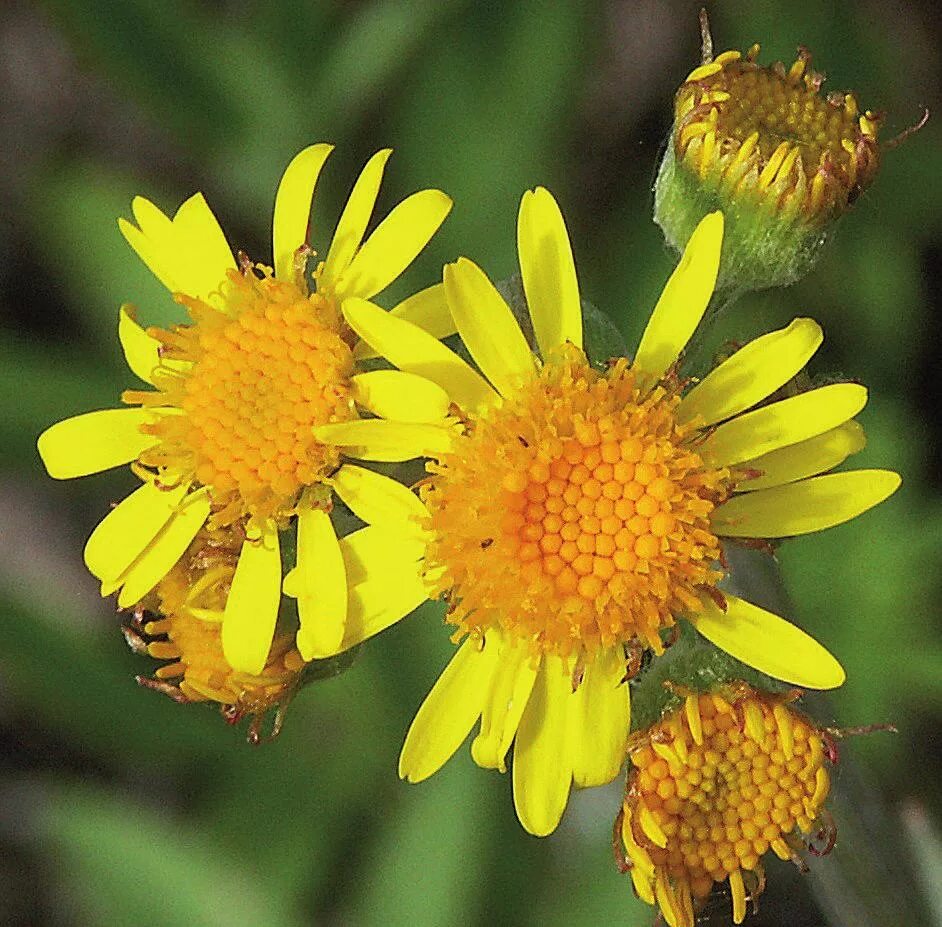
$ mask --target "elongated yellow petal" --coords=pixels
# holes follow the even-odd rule
[[[437,339],[443,339],[456,333],[457,328],[447,304],[443,283],[437,283],[405,299],[390,310],[390,315],[416,325]],[[377,356],[376,352],[366,341],[359,341],[354,350],[355,359],[360,360]]]
[[[447,416],[450,402],[448,395],[442,387],[423,377],[397,370],[377,370],[355,375],[351,379],[352,395],[356,403],[378,416],[396,421],[433,423],[440,422]]]
[[[823,339],[821,328],[813,319],[797,318],[785,328],[762,336],[748,343],[716,368],[684,397],[677,410],[678,418],[683,422],[699,416],[705,426],[730,418],[751,407],[770,395],[798,373],[818,349]]]
[[[313,431],[316,438],[323,443],[344,447],[346,455],[364,460],[399,462],[422,456],[435,456],[448,451],[451,445],[451,428],[432,424],[396,422],[380,419],[363,419],[344,423],[336,423],[315,427]]]
[[[610,782],[618,773],[625,758],[630,719],[630,691],[624,680],[626,669],[624,656],[621,646],[604,650],[586,666],[583,680],[573,697],[573,704],[571,712],[573,763],[573,780],[578,787],[598,786]]]
[[[250,523],[246,540],[243,544],[225,607],[221,634],[224,657],[235,670],[253,674],[259,674],[265,665],[272,641],[280,602],[282,577],[278,530],[273,520]]]
[[[480,374],[432,335],[413,324],[398,318],[366,300],[353,298],[343,301],[342,312],[351,326],[361,338],[372,346],[395,366],[404,371],[425,377],[445,389],[452,401],[464,409],[473,410],[497,401],[498,395]]]
[[[296,636],[296,644],[304,660],[324,658],[335,654],[341,649],[348,607],[348,588],[344,561],[330,517],[323,509],[303,503],[298,512],[297,543],[297,603],[300,626]]]
[[[703,610],[691,619],[698,631],[718,647],[744,663],[774,678],[805,688],[828,689],[839,687],[845,680],[844,670],[834,656],[810,636],[783,618],[736,597],[726,595],[728,606],[725,613],[710,601],[705,601]]]
[[[703,218],[691,236],[679,263],[666,284],[645,329],[635,357],[634,366],[647,377],[657,380],[671,367],[683,351],[700,322],[709,304],[718,274],[723,235],[724,222],[722,213],[714,212]]]
[[[399,762],[399,776],[411,782],[420,782],[438,771],[463,742],[480,716],[490,688],[497,659],[497,647],[481,646],[476,639],[467,638],[435,684],[416,715],[406,736]]]
[[[336,228],[324,265],[320,282],[329,289],[338,277],[347,269],[360,246],[374,208],[386,164],[393,149],[383,149],[372,156],[363,169],[352,190]]]
[[[200,299],[220,309],[225,308],[225,301],[220,290],[228,271],[236,268],[232,251],[218,221],[201,193],[197,193],[186,200],[179,208],[173,219],[174,232],[176,237],[174,258],[181,269],[177,275],[183,292]]]
[[[469,259],[460,258],[456,263],[446,265],[443,272],[444,284],[448,304],[462,339],[477,365],[498,391],[505,396],[513,395],[534,373],[533,355],[511,311],[499,293],[481,269]]]
[[[386,575],[380,574],[349,588],[347,623],[341,649],[346,650],[383,631],[411,613],[428,598],[428,591],[420,574],[419,563],[401,564],[395,573],[390,570]]]
[[[574,701],[570,672],[561,659],[553,654],[544,657],[517,732],[513,761],[513,782],[514,802],[518,817],[523,827],[534,836],[546,836],[555,830],[566,807],[572,779],[572,750],[569,715]]]
[[[307,147],[297,154],[288,165],[281,180],[276,194],[272,228],[275,277],[290,281],[294,278],[295,256],[298,248],[307,241],[313,195],[319,175],[327,158],[333,150],[332,145],[322,143]]]
[[[145,236],[161,246],[173,243],[175,236],[172,219],[153,203],[142,196],[135,196],[132,200],[132,213],[140,230]]]
[[[87,541],[84,552],[85,563],[92,574],[104,581],[113,581],[119,578],[156,537],[174,514],[187,492],[189,484],[183,483],[171,490],[159,488],[152,482],[146,482],[114,508],[97,526]]]
[[[126,408],[95,411],[68,418],[49,427],[38,437],[37,448],[49,475],[56,479],[67,479],[99,472],[133,461],[145,450],[158,442],[156,438],[141,431],[141,426],[153,421],[154,415],[140,408]]]
[[[788,537],[815,532],[849,521],[886,499],[899,487],[901,480],[898,474],[884,470],[855,470],[816,477],[789,484],[735,496],[715,510],[711,517],[711,529],[722,536],[771,538]]]
[[[172,274],[172,267],[166,248],[160,248],[139,229],[127,220],[123,218],[118,218],[118,226],[123,236],[141,260],[161,283],[170,291],[179,291],[180,288]]]
[[[550,192],[541,186],[523,194],[518,215],[517,234],[518,253],[524,290],[537,342],[544,359],[553,348],[569,342],[580,348],[583,342],[582,315],[578,283],[570,241],[560,208]]]
[[[186,496],[172,517],[120,578],[121,588],[118,598],[119,608],[128,608],[140,601],[165,576],[181,557],[208,517],[210,508],[208,490],[201,489]]]
[[[732,898],[733,923],[737,925],[742,924],[745,919],[747,911],[747,897],[742,872],[741,870],[737,869],[728,875]]]
[[[737,484],[736,491],[755,491],[789,483],[825,472],[837,466],[850,456],[862,450],[866,443],[864,429],[853,419],[815,437],[738,464],[736,469],[759,472],[761,476],[744,480]]]
[[[719,426],[701,445],[700,452],[706,462],[714,466],[729,466],[803,441],[825,432],[847,421],[860,412],[867,400],[867,389],[859,384],[841,383],[826,386],[779,401],[744,414]]]
[[[331,479],[332,485],[342,500],[358,518],[370,525],[387,526],[407,532],[419,531],[428,514],[423,504],[416,495],[405,486],[395,480],[374,471],[349,464],[343,464]]]
[[[351,587],[369,581],[386,582],[391,591],[396,585],[400,576],[419,574],[421,568],[419,563],[424,553],[424,542],[417,535],[385,526],[372,525],[352,532],[339,540],[348,582]]]
[[[346,270],[337,280],[335,290],[340,298],[355,296],[368,299],[383,290],[407,268],[424,248],[449,213],[452,205],[451,199],[440,190],[424,190],[412,195],[396,206],[367,239]]]
[[[472,757],[479,766],[506,772],[505,758],[518,728],[522,715],[530,696],[537,672],[526,646],[510,639],[500,638],[498,658],[492,682],[483,707],[480,731],[471,746]],[[498,643],[498,635],[491,631],[488,636],[489,645]]]
[[[128,242],[152,273],[172,292],[182,292],[205,301],[219,308],[224,306],[220,288],[225,279],[227,270],[235,267],[233,255],[223,232],[202,194],[198,193],[185,200],[171,221],[152,202],[137,196],[132,203],[132,210],[140,229],[123,219],[118,220],[119,228]]]
[[[153,371],[160,365],[159,350],[159,342],[149,336],[131,315],[130,306],[126,304],[121,307],[119,314],[118,335],[127,363],[132,372],[145,382],[153,385]]]

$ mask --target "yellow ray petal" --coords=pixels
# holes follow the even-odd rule
[[[424,248],[449,213],[452,205],[451,199],[440,190],[424,190],[412,195],[396,206],[367,239],[346,270],[336,281],[335,291],[340,298],[357,297],[368,299],[383,290],[407,268]]]
[[[156,205],[142,196],[135,196],[132,200],[132,214],[141,232],[147,237],[162,247],[172,244],[175,238],[172,220]]]
[[[517,245],[523,285],[537,342],[544,359],[553,348],[569,342],[580,348],[583,342],[582,317],[579,289],[570,241],[560,208],[551,193],[542,186],[524,193],[519,209],[517,229]]]
[[[483,707],[480,731],[471,746],[472,757],[478,766],[506,771],[505,759],[518,727],[536,678],[536,670],[527,647],[510,639],[501,639],[494,631],[488,634],[489,644],[499,644],[499,652],[492,682]]]
[[[360,337],[401,370],[425,377],[445,389],[452,401],[464,409],[475,410],[497,400],[497,394],[480,374],[432,335],[411,323],[395,317],[367,300],[345,299],[342,307],[344,316]]]
[[[362,419],[344,423],[336,423],[315,427],[313,432],[317,440],[323,443],[344,447],[346,455],[365,460],[399,462],[422,456],[437,456],[448,451],[451,445],[452,429],[433,424],[396,422],[381,419]]]
[[[625,758],[630,719],[630,699],[628,685],[623,681],[627,670],[621,646],[604,650],[586,666],[583,680],[573,697],[573,705],[571,710],[573,765],[573,780],[578,787],[598,786],[610,782],[618,773]]]
[[[828,689],[839,687],[845,680],[844,670],[832,654],[809,635],[783,618],[736,597],[727,595],[728,608],[724,614],[713,602],[705,601],[703,610],[691,619],[698,631],[718,647],[744,663],[774,678],[805,688]]]
[[[349,592],[347,622],[341,649],[346,650],[381,632],[411,613],[428,598],[428,591],[420,576],[420,563],[404,564],[394,561],[398,566],[396,571],[380,572],[366,581],[350,587]]]
[[[159,352],[159,342],[147,335],[143,328],[135,321],[131,313],[131,307],[127,303],[121,307],[119,314],[118,335],[128,366],[132,372],[145,382],[154,385],[153,372],[160,364]]]
[[[271,645],[280,602],[282,575],[278,531],[273,520],[260,523],[251,523],[247,532],[247,539],[243,544],[225,607],[221,634],[224,656],[234,670],[258,675],[264,668]]]
[[[534,359],[524,336],[511,311],[499,293],[481,269],[469,259],[460,258],[456,263],[446,265],[443,272],[444,284],[448,304],[462,339],[477,365],[498,391],[505,396],[513,395],[534,373]]]
[[[416,325],[436,339],[443,339],[456,333],[457,329],[446,300],[443,283],[437,283],[405,299],[390,310],[390,315]],[[376,351],[364,341],[359,341],[354,350],[354,358],[360,360],[377,356]]]
[[[376,370],[353,376],[350,381],[353,399],[357,404],[380,417],[398,421],[411,422],[439,423],[447,416],[450,402],[448,395],[442,387],[423,377],[397,370]]]
[[[667,282],[648,322],[637,351],[634,363],[639,372],[652,379],[658,379],[671,367],[685,348],[706,311],[716,282],[719,266],[724,224],[722,212],[714,212],[703,218],[691,236],[678,265]]]
[[[232,251],[218,221],[201,193],[196,193],[181,204],[172,221],[176,238],[174,259],[180,268],[175,274],[183,292],[200,299],[220,309],[224,308],[225,301],[221,293],[221,287],[226,278],[227,271],[236,268]]]
[[[338,495],[358,518],[370,525],[386,526],[408,533],[419,532],[428,515],[424,505],[414,493],[397,481],[374,471],[349,464],[343,464],[332,477],[331,482]]]
[[[418,575],[421,568],[419,563],[424,553],[424,542],[418,536],[385,526],[370,526],[352,532],[339,540],[340,546],[344,560],[347,578],[351,587],[368,581],[387,582],[391,590],[396,586],[398,575]]]
[[[85,562],[91,573],[101,580],[110,582],[119,578],[156,537],[174,514],[188,489],[189,483],[182,483],[174,489],[161,489],[151,482],[146,482],[114,508],[97,526],[87,541],[84,551]]]
[[[313,195],[317,180],[327,158],[333,150],[332,145],[322,143],[307,147],[297,154],[288,165],[281,180],[276,194],[273,218],[273,258],[276,277],[287,281],[294,279],[295,256],[297,249],[307,241]]]
[[[736,491],[755,491],[789,483],[833,469],[849,457],[863,449],[866,443],[864,429],[853,419],[815,437],[752,459],[737,465],[737,469],[760,472],[761,476],[744,480],[737,484]]]
[[[119,229],[126,240],[141,260],[161,283],[171,292],[183,291],[183,286],[175,274],[181,270],[175,258],[175,250],[172,237],[168,236],[166,240],[160,241],[149,237],[140,229],[123,218],[118,218]]]
[[[37,442],[38,451],[50,476],[56,479],[67,479],[99,472],[133,461],[145,450],[157,443],[157,437],[141,432],[140,427],[154,421],[154,414],[139,408],[126,408],[95,411],[68,418],[51,426],[40,435]]]
[[[730,418],[751,407],[773,393],[800,371],[817,350],[823,339],[821,328],[813,319],[798,318],[785,328],[762,336],[748,343],[716,368],[684,397],[677,410],[678,418],[683,422],[699,416],[705,426]]]
[[[497,647],[485,645],[482,650],[478,640],[467,638],[431,690],[416,715],[406,736],[399,762],[399,776],[411,782],[420,782],[435,773],[450,758],[465,739],[481,713],[490,688],[497,659]]]
[[[119,579],[121,586],[118,601],[119,608],[128,608],[140,601],[165,576],[181,557],[208,517],[210,508],[208,490],[202,489],[188,494],[172,517],[152,541]]]
[[[570,672],[562,660],[554,654],[544,657],[518,729],[514,748],[513,767],[514,803],[521,825],[534,836],[546,836],[555,830],[566,807],[572,779],[572,751],[569,714],[574,701]]]
[[[700,452],[706,462],[714,466],[729,466],[803,441],[825,432],[847,421],[859,413],[867,402],[867,389],[859,384],[842,383],[825,386],[779,401],[744,414],[719,426],[701,445]]]
[[[771,538],[788,537],[815,532],[849,521],[886,499],[899,487],[901,480],[898,474],[884,470],[855,470],[816,477],[784,485],[735,496],[715,510],[711,517],[711,529],[720,536]]]
[[[297,534],[297,603],[300,626],[296,636],[296,644],[304,660],[327,657],[337,653],[341,648],[346,620],[348,601],[348,591],[345,567],[338,540],[329,516],[323,509],[304,504],[299,507]]]
[[[335,231],[324,265],[320,282],[329,289],[336,279],[346,271],[361,244],[374,207],[387,161],[392,153],[392,149],[383,149],[373,155],[362,170],[347,201]]]

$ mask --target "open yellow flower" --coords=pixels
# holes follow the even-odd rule
[[[91,412],[54,424],[39,437],[39,451],[51,476],[64,480],[129,463],[144,484],[110,512],[88,539],[84,559],[106,595],[119,590],[118,605],[125,608],[143,599],[179,560],[204,524],[239,526],[245,538],[225,604],[221,635],[225,658],[235,670],[256,675],[266,666],[280,602],[283,574],[279,534],[297,522],[297,564],[285,580],[285,592],[298,598],[297,648],[305,660],[337,653],[351,633],[359,640],[403,616],[426,597],[408,539],[423,505],[405,487],[372,471],[342,462],[344,453],[368,460],[397,461],[437,451],[445,415],[449,397],[430,381],[397,371],[356,372],[356,337],[339,312],[341,299],[374,296],[399,276],[425,246],[450,210],[451,200],[439,190],[424,190],[405,199],[364,239],[390,150],[379,151],[365,166],[342,213],[325,259],[313,271],[313,288],[306,280],[308,224],[315,184],[332,146],[319,143],[300,152],[287,167],[276,196],[273,223],[274,269],[235,258],[219,225],[201,193],[187,199],[171,219],[140,196],[132,204],[137,225],[119,219],[120,230],[143,261],[187,309],[192,321],[166,330],[140,328],[128,306],[121,309],[118,334],[131,370],[155,389],[127,391],[122,398],[131,408]],[[361,408],[375,415],[361,447],[343,449],[314,437],[314,426],[357,419]],[[368,525],[353,554],[340,548],[329,514],[334,491]],[[393,312],[435,328],[435,319],[448,316],[440,283],[403,302]],[[396,539],[385,556],[368,562],[361,556],[376,552],[376,536]],[[399,595],[381,596],[393,574]]]
[[[891,494],[900,482],[893,472],[867,471],[822,475],[861,447],[860,429],[851,420],[867,401],[864,387],[840,382],[755,408],[799,372],[823,340],[818,325],[807,318],[748,343],[685,394],[676,364],[707,307],[717,275],[724,217],[711,213],[698,227],[651,316],[633,363],[619,358],[600,371],[584,355],[581,304],[571,248],[560,210],[550,193],[540,188],[523,196],[518,223],[518,248],[523,285],[541,361],[536,359],[513,314],[483,271],[466,258],[444,268],[448,304],[477,370],[423,330],[361,299],[346,299],[342,310],[357,333],[401,370],[422,375],[445,389],[467,424],[430,466],[423,497],[429,511],[426,575],[450,604],[449,620],[466,639],[420,709],[403,747],[399,773],[411,781],[424,780],[447,761],[480,718],[481,726],[471,750],[478,765],[501,769],[514,738],[514,798],[519,819],[530,833],[546,835],[559,823],[571,787],[610,782],[623,760],[629,721],[626,646],[663,649],[661,633],[682,616],[722,649],[765,673],[801,686],[828,688],[843,682],[844,670],[824,648],[788,621],[720,590],[720,537],[777,538],[817,531],[852,518]],[[340,444],[359,444],[365,422],[334,423],[318,431]]]

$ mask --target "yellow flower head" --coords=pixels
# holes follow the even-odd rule
[[[39,450],[51,476],[68,479],[128,463],[144,483],[101,522],[85,547],[86,564],[101,581],[103,596],[119,590],[118,605],[126,608],[142,600],[174,567],[203,526],[234,528],[244,537],[222,612],[221,640],[226,662],[237,672],[260,675],[268,661],[283,584],[279,533],[296,526],[298,557],[284,591],[298,599],[297,647],[304,660],[328,656],[397,619],[425,598],[408,542],[394,544],[392,567],[402,567],[401,594],[381,604],[357,553],[369,546],[356,539],[341,547],[329,516],[334,490],[375,531],[407,534],[421,503],[399,483],[342,461],[343,455],[375,460],[404,460],[430,451],[428,422],[443,422],[449,401],[443,391],[421,378],[392,371],[360,372],[354,359],[357,338],[339,312],[342,299],[372,297],[398,277],[428,242],[449,211],[452,201],[438,190],[424,190],[404,200],[364,239],[390,150],[379,151],[364,167],[341,216],[325,259],[314,268],[312,285],[306,276],[309,213],[316,181],[333,146],[318,144],[301,151],[287,167],[276,195],[273,224],[273,269],[241,257],[238,266],[224,234],[201,194],[189,198],[171,219],[143,197],[132,202],[136,225],[119,219],[120,230],[139,256],[189,313],[190,321],[167,329],[141,329],[128,306],[121,309],[118,334],[130,368],[154,390],[130,390],[122,397],[131,408],[87,413],[53,425],[39,437]],[[360,447],[343,449],[313,433],[316,426],[358,419],[361,408],[377,416]],[[448,313],[440,284],[401,303],[393,313],[421,321]],[[408,422],[397,430],[388,413]]]
[[[623,865],[629,870],[637,895],[649,904],[658,906],[669,927],[695,927],[696,911],[703,906],[715,883],[730,881],[734,924],[744,922],[747,899],[756,900],[766,883],[761,858],[771,849],[780,859],[800,861],[799,852],[808,845],[818,856],[830,849],[835,837],[832,820],[823,807],[830,786],[823,735],[809,720],[790,707],[784,698],[768,696],[742,685],[707,694],[688,693],[682,706],[666,712],[658,724],[631,737],[629,749],[630,768],[624,802],[615,831],[624,848]]]
[[[819,92],[824,76],[811,69],[811,54],[803,47],[788,70],[780,61],[769,68],[755,63],[761,47],[755,44],[744,57],[739,51],[727,51],[694,69],[676,94],[673,145],[678,162],[702,178],[712,177],[733,198],[765,199],[785,216],[800,215],[806,222],[820,226],[843,211],[873,180],[879,167],[878,118],[873,112],[861,113],[854,94],[836,92],[823,97]]]
[[[425,575],[450,605],[449,619],[466,639],[422,706],[407,737],[400,763],[400,774],[416,782],[440,769],[480,718],[481,726],[471,750],[479,765],[501,769],[514,738],[514,797],[519,818],[531,833],[546,834],[557,826],[571,787],[610,782],[622,762],[630,712],[625,648],[663,650],[661,634],[684,616],[720,648],[767,674],[797,685],[825,688],[841,684],[844,670],[824,648],[784,619],[720,590],[720,538],[779,538],[816,531],[855,517],[893,492],[899,481],[893,472],[863,471],[823,475],[863,445],[859,428],[852,420],[866,402],[865,388],[841,382],[778,401],[765,401],[804,367],[823,339],[820,328],[808,318],[750,342],[689,390],[675,374],[679,358],[705,311],[716,279],[723,231],[723,215],[713,213],[702,221],[657,303],[632,363],[620,358],[597,370],[584,355],[581,304],[570,244],[559,207],[542,187],[523,197],[518,224],[518,247],[523,287],[540,356],[538,360],[504,300],[482,271],[466,258],[444,268],[448,305],[477,370],[426,332],[362,300],[347,300],[342,310],[358,334],[402,370],[423,375],[445,389],[466,426],[430,464],[423,496],[429,512]],[[328,425],[335,441],[357,445],[364,422]]]
[[[788,284],[807,274],[822,249],[832,224],[874,180],[879,167],[878,115],[860,111],[854,94],[834,92],[825,96],[819,93],[824,77],[811,69],[811,56],[803,47],[789,69],[779,62],[769,67],[758,65],[759,45],[754,45],[744,57],[739,51],[727,51],[714,58],[705,13],[703,63],[690,73],[674,97],[674,127],[656,179],[655,217],[670,244],[680,251],[700,219],[711,210],[721,209],[728,219],[719,287],[742,291]]]
[[[166,662],[155,671],[153,678],[137,677],[140,684],[164,693],[179,702],[218,702],[226,719],[232,723],[250,716],[249,739],[257,743],[265,717],[275,711],[272,736],[278,733],[288,704],[299,685],[306,663],[294,643],[294,632],[276,632],[263,669],[257,675],[234,670],[224,658],[221,635],[225,606],[245,536],[239,530],[203,527],[184,554],[145,599],[125,633],[133,649]]]

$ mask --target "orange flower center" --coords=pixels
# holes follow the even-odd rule
[[[689,695],[683,708],[667,713],[662,721],[644,733],[643,743],[629,752],[632,765],[624,807],[622,836],[637,879],[646,877],[658,887],[658,902],[681,912],[689,909],[691,898],[702,903],[715,883],[731,877],[735,897],[743,892],[743,874],[755,894],[763,882],[759,858],[770,849],[785,860],[794,854],[785,838],[797,829],[808,835],[830,788],[821,736],[796,711],[751,691],[744,696]],[[678,916],[668,921],[693,926],[693,920]]]
[[[312,427],[355,417],[349,384],[354,362],[349,344],[344,340],[341,318],[333,302],[318,295],[305,296],[296,285],[264,275],[231,271],[224,287],[226,306],[222,312],[184,294],[175,297],[187,307],[195,324],[150,332],[161,341],[167,363],[161,369],[157,394],[127,393],[124,400],[174,406],[185,414],[163,416],[153,429],[163,441],[140,459],[146,465],[180,469],[212,490],[220,524],[246,513],[263,517],[281,514],[293,507],[300,489],[326,477],[339,463],[339,451],[314,440]]]
[[[687,440],[692,428],[678,424],[673,413],[679,399],[661,387],[641,391],[625,359],[601,373],[590,366],[581,352],[571,348],[549,364],[515,396],[476,419],[440,463],[428,465],[432,476],[424,492],[435,536],[427,556],[431,576],[440,570],[439,588],[454,603],[450,620],[467,632],[497,626],[532,643],[537,650],[566,654],[639,638],[660,651],[660,630],[673,624],[675,614],[700,608],[699,587],[712,586],[720,576],[709,564],[719,556],[719,545],[709,526],[709,514],[727,489],[728,473],[708,469]]]

